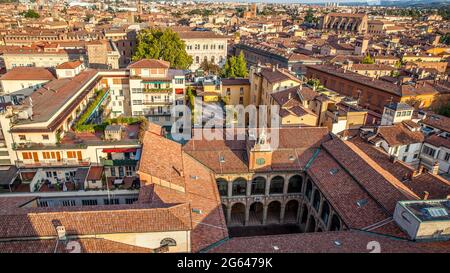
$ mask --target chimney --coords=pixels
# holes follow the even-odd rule
[[[289,92],[288,94],[288,98],[290,101],[291,97],[291,92]]]
[[[429,194],[429,192],[428,191],[424,191],[424,195],[423,200],[428,200]]]
[[[439,163],[437,160],[433,165],[431,169],[431,173],[435,175],[438,175],[439,169]]]
[[[389,155],[391,156],[389,158],[392,163],[396,163],[397,159],[397,156],[393,155]]]
[[[422,164],[420,164],[418,170],[417,175],[418,175],[422,174],[424,169],[424,165]]]

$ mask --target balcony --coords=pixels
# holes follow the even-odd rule
[[[38,161],[30,160],[16,161],[16,166],[19,167],[28,167],[32,168],[41,167],[58,167],[65,166],[67,167],[72,166],[70,167],[77,166],[89,166],[90,164],[90,160],[91,159],[88,158],[80,160],[74,159],[62,159],[58,161],[59,160],[47,160],[43,159]]]
[[[174,90],[171,88],[146,88],[142,90],[144,91],[142,92],[147,93],[170,93]]]
[[[136,166],[138,161],[139,160],[129,159],[118,159],[114,160],[108,159],[101,159],[100,161],[102,165],[107,166]]]
[[[173,104],[174,100],[172,99],[168,99],[170,100],[147,100],[149,101],[145,100],[143,101],[143,105],[169,105]]]

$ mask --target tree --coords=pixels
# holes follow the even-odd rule
[[[138,36],[138,44],[134,55],[132,59],[135,61],[145,58],[156,59],[161,59],[170,62],[171,68],[182,69],[188,69],[192,62],[192,57],[187,54],[184,41],[179,38],[178,34],[170,29],[166,29],[162,30],[157,28],[152,28],[150,29],[145,29],[140,32]]]
[[[212,62],[208,62],[207,59],[204,59],[202,63],[200,64],[200,68],[209,74],[216,74],[220,71],[220,67],[216,64]]]
[[[234,56],[228,58],[226,62],[222,71],[222,77],[228,78],[243,77],[247,77],[248,75],[247,66],[246,61],[242,52],[241,52],[238,57]]]
[[[20,13],[22,14],[20,15],[22,15],[26,18],[39,18],[40,16],[36,11],[29,9],[28,11]]]
[[[237,77],[242,77],[244,78],[248,76],[247,64],[242,51],[241,51],[237,59],[236,60],[236,69],[235,73]]]
[[[313,12],[313,10],[312,9],[308,9],[304,18],[304,22],[309,23],[310,23],[310,24],[315,22],[315,18]]]
[[[362,63],[365,64],[374,64],[375,62],[373,58],[368,54],[363,58]]]

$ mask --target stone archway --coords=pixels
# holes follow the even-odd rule
[[[300,175],[295,175],[289,178],[288,189],[288,193],[301,193],[302,189],[303,179]]]
[[[295,223],[297,222],[297,218],[299,206],[299,202],[296,200],[291,200],[286,203],[285,208],[284,219],[284,223]]]
[[[243,178],[238,178],[234,180],[232,184],[232,196],[245,196],[246,194],[247,181]]]
[[[232,205],[231,214],[230,225],[241,226],[243,226],[245,223],[245,205],[241,203],[236,203]]]
[[[281,209],[281,204],[280,202],[275,200],[270,203],[269,203],[267,211],[267,224],[278,224],[280,223]]]
[[[270,189],[269,193],[272,194],[281,194],[283,193],[284,183],[284,178],[281,176],[276,176],[272,178],[270,182]]]
[[[254,195],[265,195],[266,179],[263,177],[260,176],[258,177],[253,178],[251,188],[251,194]]]
[[[255,202],[251,204],[249,211],[249,220],[248,224],[251,225],[259,225],[263,223],[263,204],[260,202]]]

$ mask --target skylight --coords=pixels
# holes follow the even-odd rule
[[[441,207],[432,207],[430,208],[425,208],[426,211],[428,215],[430,215],[432,217],[443,217],[448,216],[447,210],[445,208]]]

